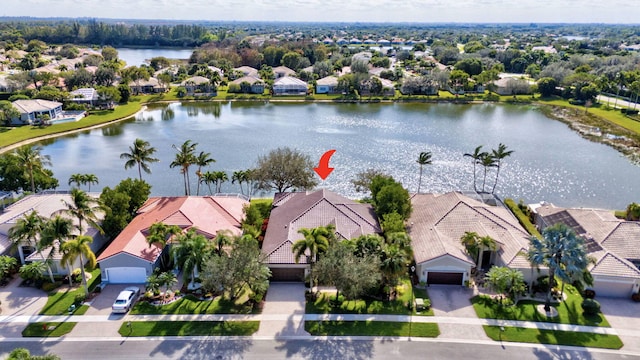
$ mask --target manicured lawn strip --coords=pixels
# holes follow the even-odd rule
[[[395,300],[390,302],[372,299],[367,299],[345,300],[338,306],[332,306],[331,299],[336,297],[322,292],[315,301],[307,301],[305,308],[306,313],[313,314],[326,314],[330,313],[341,314],[385,314],[408,315],[411,313],[408,306],[412,299],[410,288],[409,280],[406,278],[398,288],[398,296]],[[414,289],[416,293],[415,297],[428,298],[426,290],[420,289]],[[431,309],[425,311],[421,311],[419,315],[424,316],[433,316],[433,310]]]
[[[131,116],[141,109],[143,98],[145,102],[147,97],[133,97],[128,104],[118,106],[113,110],[102,110],[93,112],[88,116],[76,122],[62,123],[44,127],[32,126],[10,127],[0,127],[0,146],[7,146],[27,139],[79,129]]]
[[[42,315],[66,315],[70,306],[75,302],[76,295],[85,293],[83,287],[80,285],[79,287],[73,290],[61,290],[49,293],[48,300],[47,302],[39,314]],[[99,283],[101,278],[100,269],[95,269],[91,271],[92,277],[88,282],[89,290],[93,287],[95,283]],[[76,309],[72,315],[81,315],[85,313],[88,307],[83,309],[84,306],[81,306]]]
[[[554,318],[549,318],[537,311],[537,306],[542,303],[528,300],[519,301],[517,305],[501,307],[497,301],[492,301],[488,296],[477,296],[472,298],[471,301],[478,317],[483,318],[508,320],[529,321],[558,323],[591,326],[611,327],[605,317],[601,314],[594,316],[584,317],[581,306],[582,298],[573,287],[566,286],[567,300],[554,306],[558,310],[559,316]]]
[[[498,326],[490,326],[484,325],[483,328],[488,337],[496,341],[548,344],[555,345],[581,346],[586,347],[614,349],[619,349],[624,345],[617,335],[597,334],[578,332],[547,330],[511,327],[504,327],[503,333]]]
[[[508,198],[504,200],[504,202],[515,216],[516,216],[520,223],[527,231],[531,235],[533,235],[539,238],[542,238],[541,234],[531,222],[529,219],[522,211],[514,201],[513,199]]]
[[[212,300],[200,300],[190,295],[187,295],[181,299],[166,305],[157,306],[143,301],[139,302],[131,309],[130,313],[135,315],[148,314],[156,315],[177,314],[247,314],[256,313],[260,310],[253,310],[251,306],[243,304],[235,304],[217,297]]]
[[[311,335],[328,336],[394,336],[435,337],[441,335],[437,323],[414,323],[394,322],[372,321],[305,321],[305,328]]]
[[[58,337],[63,336],[71,332],[77,323],[73,322],[49,322],[45,324],[49,327],[56,327],[52,330],[46,330],[42,328],[45,323],[39,322],[28,324],[22,332],[22,337]]]
[[[621,113],[620,109],[606,108],[606,102],[600,104],[600,107],[589,107],[588,112],[601,118],[638,134],[640,134],[640,122],[636,121]],[[584,112],[584,106],[573,105],[568,103],[566,100],[556,99],[551,100],[549,99],[537,99],[537,101],[543,104],[572,108]],[[613,102],[609,105],[613,106]]]
[[[223,322],[209,321],[132,321],[130,329],[127,322],[123,323],[119,330],[120,334],[125,337],[160,336],[250,336],[258,330],[259,326],[259,321],[227,321]]]

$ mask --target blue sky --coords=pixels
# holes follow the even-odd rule
[[[58,16],[75,17],[162,19],[194,20],[283,21],[397,22],[515,22],[618,23],[640,24],[640,6],[636,0],[430,0],[253,0],[99,0],[2,0],[1,16],[24,16],[47,17]]]

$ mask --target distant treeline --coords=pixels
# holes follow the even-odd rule
[[[207,42],[224,39],[229,33],[225,30],[218,30],[201,25],[177,24],[173,25],[161,24],[156,25],[150,24],[141,24],[109,23],[92,19],[87,20],[65,21],[0,22],[0,40],[16,42],[22,40],[27,41],[35,39],[44,41],[51,44],[86,44],[120,46],[158,46],[195,47]]]

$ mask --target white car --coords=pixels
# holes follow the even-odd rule
[[[112,313],[124,313],[128,312],[133,305],[137,299],[140,293],[140,289],[137,287],[128,287],[121,291],[112,306]]]

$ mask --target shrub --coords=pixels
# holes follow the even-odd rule
[[[585,289],[584,292],[584,297],[588,299],[593,299],[595,297],[596,293],[593,289]]]
[[[49,282],[46,282],[42,284],[42,290],[46,292],[50,292],[56,289],[61,286],[62,283],[58,281],[57,281],[53,283]]]
[[[581,305],[585,315],[595,315],[599,313],[600,311],[600,305],[598,301],[597,300],[586,298],[588,299],[583,300],[582,304]]]
[[[78,293],[80,294],[76,294],[74,300],[74,304],[78,305],[78,306],[82,304],[86,299],[86,295],[83,293]]]

